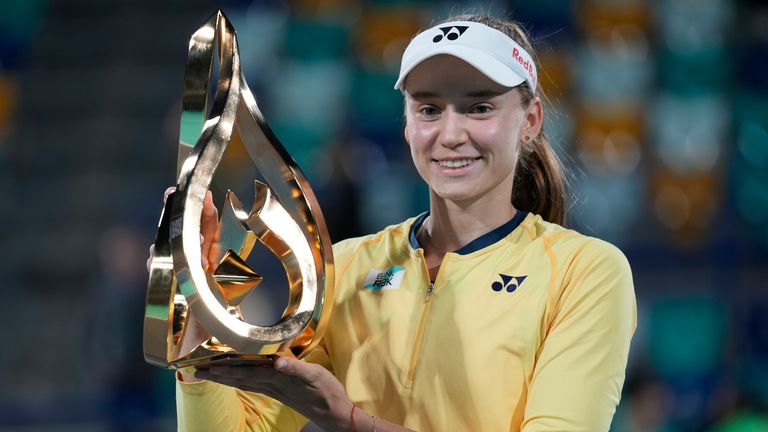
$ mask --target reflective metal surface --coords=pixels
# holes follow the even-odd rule
[[[222,362],[234,363],[270,361],[271,356],[288,349],[300,357],[309,352],[319,341],[327,324],[333,300],[333,261],[330,241],[322,214],[312,190],[300,170],[266,123],[242,75],[236,37],[233,27],[221,12],[216,12],[194,33],[190,41],[186,68],[179,143],[177,189],[167,200],[161,216],[150,271],[144,323],[144,354],[147,361],[161,367],[180,369]],[[216,247],[218,262],[206,269],[201,262],[200,226],[204,199],[215,172],[233,136],[240,138],[266,184],[254,182],[254,205],[248,211],[232,191],[228,192],[221,214]],[[245,262],[258,240],[280,259],[287,276],[289,302],[282,319],[271,327],[254,325],[244,321],[238,305],[261,281],[261,276]],[[182,351],[184,337],[190,326],[190,313],[211,337]],[[208,98],[215,48],[218,52],[219,77],[212,102]],[[220,303],[215,294],[220,292],[225,304]]]

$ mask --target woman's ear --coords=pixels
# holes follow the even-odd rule
[[[539,97],[534,97],[526,110],[526,114],[520,136],[521,140],[525,143],[534,140],[536,136],[538,136],[543,126],[543,108]]]

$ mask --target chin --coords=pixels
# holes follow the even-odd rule
[[[480,195],[476,189],[463,187],[459,188],[450,188],[432,189],[434,195],[438,198],[443,200],[456,202],[469,201],[473,200],[479,197]]]

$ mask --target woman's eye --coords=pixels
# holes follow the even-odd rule
[[[425,116],[427,117],[431,117],[435,116],[439,114],[439,110],[437,108],[430,106],[425,106],[420,109],[420,113]]]
[[[482,105],[477,105],[473,106],[470,110],[471,113],[482,114],[486,114],[491,112],[492,111],[492,107],[486,104],[480,104]]]

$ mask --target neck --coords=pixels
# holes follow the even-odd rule
[[[434,248],[444,252],[456,250],[480,236],[489,232],[510,220],[516,212],[509,195],[494,199],[492,196],[486,196],[482,199],[471,202],[459,202],[442,199],[432,192],[430,203],[430,215],[425,222],[422,231],[427,240]]]

